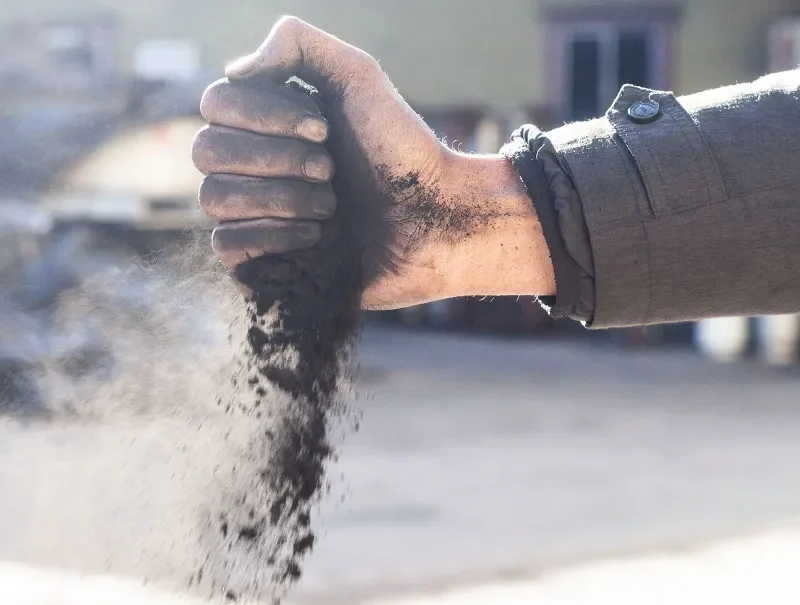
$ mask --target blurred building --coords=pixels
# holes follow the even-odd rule
[[[258,46],[277,17],[293,13],[376,55],[402,93],[448,143],[466,151],[495,151],[514,127],[528,120],[545,127],[603,114],[624,82],[688,93],[758,77],[773,67],[788,68],[800,62],[800,35],[789,16],[800,12],[799,0],[336,0],[173,0],[125,2],[118,0],[29,0],[23,3],[0,2],[0,120],[10,136],[0,143],[0,180],[6,183],[22,180],[24,185],[47,183],[48,191],[69,194],[53,207],[79,209],[88,188],[108,193],[110,184],[131,183],[140,173],[163,186],[157,191],[111,192],[102,204],[95,195],[88,207],[108,211],[135,197],[139,206],[128,214],[163,208],[176,218],[175,209],[189,207],[187,171],[173,183],[162,169],[170,163],[147,161],[148,145],[159,147],[154,157],[177,156],[192,124],[185,122],[164,126],[163,121],[190,117],[200,92],[191,83],[221,75],[223,63]],[[542,325],[541,313],[529,309],[530,302],[502,301],[491,304],[457,301],[410,312],[414,321],[481,323],[489,326]],[[124,141],[138,140],[136,173],[108,169]],[[628,332],[625,337],[648,341],[652,334]],[[31,162],[31,156],[48,160]]]
[[[419,107],[530,108],[562,120],[603,111],[621,82],[632,81],[686,93],[759,76],[766,67],[764,38],[768,26],[778,15],[798,9],[796,0],[518,0],[491,2],[484,0],[307,0],[165,0],[161,2],[120,2],[116,0],[35,0],[34,2],[0,4],[0,20],[51,20],[69,15],[72,19],[91,15],[101,6],[119,19],[119,63],[132,70],[138,46],[149,39],[191,39],[201,43],[206,64],[216,66],[258,45],[276,18],[289,12],[306,19],[377,55],[402,92]]]
[[[506,0],[497,3],[484,0],[338,0],[334,4],[327,0],[174,0],[135,2],[112,0],[33,0],[23,3],[0,2],[0,108],[5,116],[17,92],[29,105],[31,88],[40,87],[40,100],[46,98],[52,106],[31,108],[38,122],[62,120],[71,94],[75,106],[85,109],[97,105],[130,102],[129,84],[136,80],[190,81],[205,66],[218,75],[224,62],[258,46],[273,22],[282,14],[295,14],[371,52],[380,60],[403,94],[449,142],[466,150],[493,151],[511,127],[529,118],[546,127],[602,114],[624,82],[687,93],[757,77],[768,69],[767,31],[779,17],[800,9],[797,0]],[[25,112],[17,112],[17,120],[29,119]]]

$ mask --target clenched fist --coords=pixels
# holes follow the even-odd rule
[[[207,177],[200,191],[200,207],[219,224],[213,235],[213,246],[223,263],[231,270],[248,258],[312,247],[320,238],[322,222],[342,211],[356,225],[362,241],[361,257],[365,284],[361,305],[368,309],[390,309],[461,295],[552,294],[555,288],[550,260],[539,224],[521,180],[504,157],[463,155],[445,147],[398,93],[373,57],[293,17],[280,19],[258,51],[235,62],[227,68],[227,79],[214,83],[204,94],[200,110],[210,125],[198,134],[193,151],[196,165]],[[293,76],[314,87],[316,95],[285,83]]]

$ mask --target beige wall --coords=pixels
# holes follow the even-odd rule
[[[721,85],[750,80],[764,74],[766,63],[766,41],[767,29],[775,16],[800,8],[800,4],[795,0],[696,0],[687,3],[680,38],[678,61],[679,87],[682,92],[694,92]]]
[[[123,14],[124,57],[138,39],[161,36],[198,38],[206,49],[208,62],[214,66],[255,47],[278,16],[291,12],[331,31],[377,56],[402,92],[417,105],[462,104],[511,106],[541,104],[545,99],[543,27],[538,18],[541,7],[610,3],[595,0],[322,0],[27,0],[17,3],[3,2],[0,6],[0,18],[69,15],[104,8]],[[763,34],[773,15],[797,6],[797,0],[685,0],[674,3],[683,6],[674,79],[678,92],[689,92],[758,76],[763,70]],[[615,0],[614,6],[664,4],[664,0]]]

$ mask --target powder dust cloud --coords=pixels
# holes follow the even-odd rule
[[[19,389],[9,389],[5,378],[0,407],[0,561],[47,566],[70,571],[111,574],[214,600],[272,602],[284,596],[288,586],[301,575],[302,559],[312,550],[319,498],[334,489],[325,478],[326,466],[351,422],[347,409],[355,313],[342,334],[342,358],[329,351],[327,376],[332,379],[321,391],[313,379],[301,386],[307,398],[328,403],[330,410],[316,415],[294,408],[301,393],[277,386],[266,365],[292,372],[303,364],[292,342],[301,326],[283,338],[279,351],[254,359],[248,335],[255,310],[210,253],[207,233],[191,237],[154,261],[124,255],[98,262],[91,238],[68,262],[94,266],[61,291],[49,311],[10,306],[2,319],[4,341],[58,340],[62,335],[84,334],[80,354],[58,356],[49,343],[29,373],[28,386],[36,386],[26,406]],[[258,312],[265,335],[273,338],[285,320],[272,305]],[[287,492],[296,473],[306,483],[303,494]],[[324,435],[309,435],[307,429],[322,422]],[[325,455],[302,458],[315,444]]]

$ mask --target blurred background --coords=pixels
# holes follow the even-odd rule
[[[525,297],[453,300],[366,317],[361,361],[364,417],[360,433],[348,441],[340,466],[350,490],[347,503],[329,512],[329,523],[296,602],[354,603],[418,592],[438,593],[430,602],[597,603],[599,591],[621,603],[630,590],[682,585],[665,603],[691,603],[694,595],[730,591],[729,603],[749,593],[738,582],[754,578],[756,592],[782,580],[758,575],[797,555],[793,520],[800,512],[800,371],[797,367],[800,321],[797,316],[739,318],[598,333],[549,320],[534,301]],[[496,152],[516,126],[531,121],[544,128],[602,115],[625,82],[688,94],[800,65],[800,4],[795,0],[335,0],[0,0],[0,381],[0,408],[22,418],[47,405],[54,366],[68,383],[91,375],[95,387],[126,370],[114,340],[120,316],[105,324],[96,319],[111,308],[138,309],[124,329],[163,332],[165,325],[135,321],[170,301],[170,289],[192,268],[170,260],[189,230],[206,233],[195,199],[201,179],[188,154],[200,121],[198,99],[226,62],[257,47],[279,15],[294,14],[374,54],[407,100],[448,144],[464,151]],[[566,585],[596,587],[567,597],[545,587],[551,572],[622,556],[606,584],[593,584],[580,570]],[[215,298],[191,297],[180,312],[207,320],[185,332],[208,346],[224,341],[225,321],[206,308]],[[7,469],[0,479],[0,544],[29,500],[12,505],[18,476]],[[530,582],[516,592],[445,596],[453,586]],[[38,563],[40,556],[19,547],[0,549],[0,562]],[[0,421],[6,444],[17,443],[28,427]],[[666,549],[673,555],[655,580],[647,558]],[[0,444],[0,463],[19,463],[12,446]],[[0,574],[0,595],[24,573]],[[705,546],[723,538],[742,558],[734,564],[725,547]],[[73,447],[66,437],[48,450],[56,457]],[[170,268],[136,273],[136,268],[165,261]],[[64,301],[71,301],[69,321],[64,321]]]

